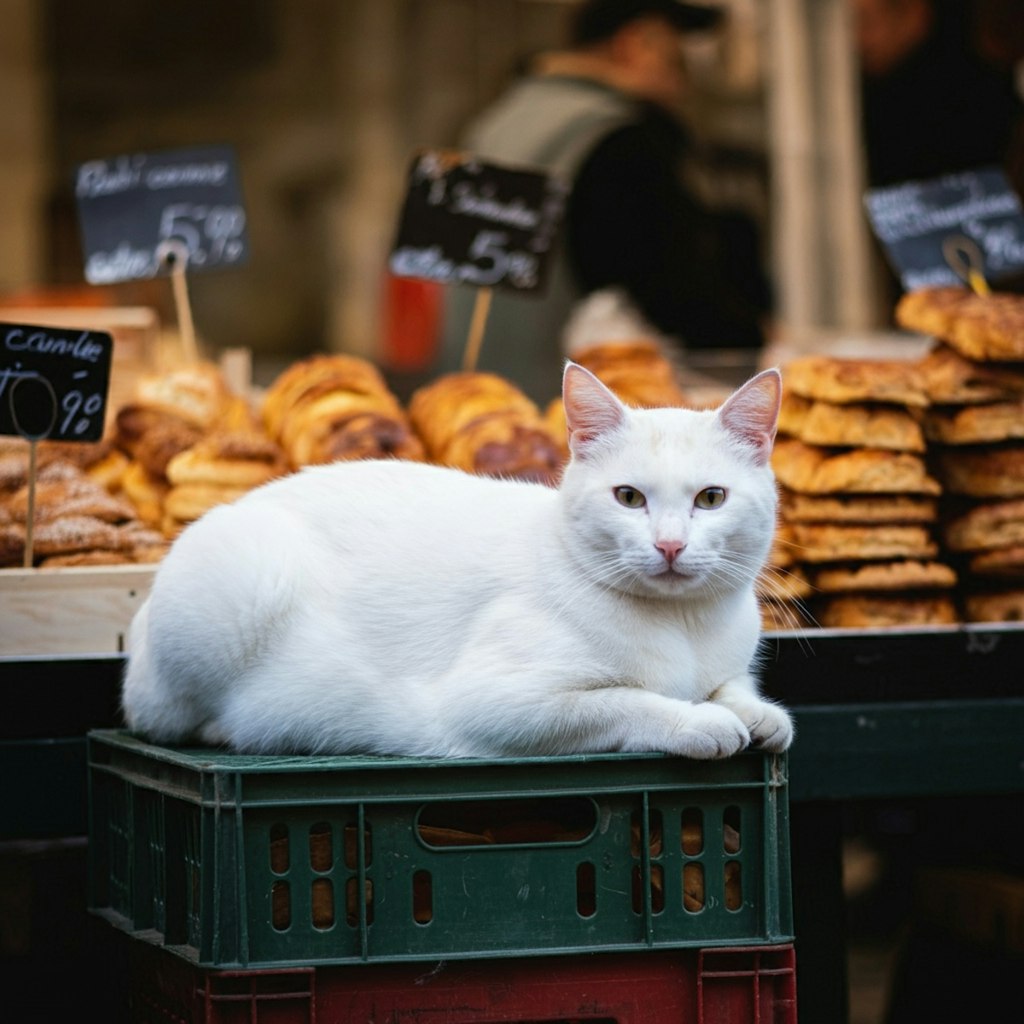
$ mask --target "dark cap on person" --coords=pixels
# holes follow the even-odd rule
[[[709,5],[679,2],[679,0],[585,0],[576,12],[572,24],[572,41],[576,44],[592,43],[608,39],[626,24],[643,17],[661,17],[682,32],[706,30],[712,28],[721,21],[723,13],[722,8]]]

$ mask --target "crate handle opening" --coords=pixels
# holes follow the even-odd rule
[[[578,845],[588,840],[598,827],[598,810],[593,800],[585,797],[537,797],[527,798],[437,802],[423,805],[416,817],[416,832],[420,841],[430,849],[443,850],[451,848],[517,846],[555,846]]]

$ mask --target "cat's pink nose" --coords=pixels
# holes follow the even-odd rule
[[[655,547],[663,554],[667,564],[671,566],[676,557],[683,550],[684,545],[681,541],[675,540],[663,540],[656,542]]]

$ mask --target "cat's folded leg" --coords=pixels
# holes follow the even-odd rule
[[[698,759],[726,758],[745,748],[751,740],[745,724],[727,708],[710,702],[694,703],[653,693],[638,685],[609,683],[569,688],[557,694],[533,695],[532,699],[510,699],[506,691],[500,716],[474,714],[471,720],[459,714],[460,722],[451,722],[470,754],[495,753],[506,755],[550,755],[591,752],[657,752]]]
[[[745,675],[721,684],[711,697],[712,701],[730,710],[741,719],[749,731],[752,744],[770,752],[783,752],[791,745],[795,732],[791,716],[784,708],[760,696],[752,677]]]

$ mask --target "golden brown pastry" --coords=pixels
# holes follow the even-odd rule
[[[203,436],[202,431],[182,423],[168,422],[152,426],[139,440],[134,449],[133,458],[153,479],[166,480],[166,470],[169,463],[175,456],[196,444]]]
[[[991,550],[1024,543],[1024,499],[1013,499],[1008,501],[989,502],[975,505],[945,523],[943,527],[943,537],[948,549],[958,552]]]
[[[183,525],[193,521],[214,507],[232,502],[250,491],[251,487],[231,487],[200,483],[176,485],[166,493],[163,505],[164,517],[161,521],[161,528],[166,535],[173,535]]]
[[[905,329],[942,339],[949,335],[955,317],[974,293],[965,286],[938,286],[918,289],[905,293],[897,303],[894,313],[896,323]]]
[[[1013,401],[970,405],[957,408],[932,408],[926,413],[924,423],[927,436],[930,441],[952,445],[985,443],[1024,438],[1024,398]]]
[[[806,356],[791,361],[783,367],[784,389],[805,398],[838,404],[870,402],[893,403],[915,407],[924,407],[929,405],[923,379],[917,364],[909,361],[891,360],[848,359],[822,356]]]
[[[1024,622],[1024,590],[1017,589],[990,593],[973,593],[966,595],[964,602],[965,608],[965,617],[968,622]]]
[[[870,525],[792,524],[793,550],[800,561],[807,563],[835,562],[850,560],[931,559],[937,555],[938,547],[926,527],[915,525],[874,524]]]
[[[837,593],[871,591],[897,591],[924,589],[946,589],[954,587],[958,580],[954,570],[944,563],[911,559],[901,559],[896,561],[869,562],[862,564],[831,566],[818,569],[812,573],[813,588],[824,593]]]
[[[133,462],[127,469],[122,479],[123,491],[135,508],[138,516],[144,523],[154,527],[159,527],[163,518],[163,502],[169,486],[164,479],[151,476],[140,463]]]
[[[891,452],[874,449],[855,449],[846,451],[810,446],[790,437],[776,440],[772,457],[772,465],[779,483],[791,490],[808,494],[913,494],[938,495],[941,491],[940,484],[927,473],[924,461],[913,453]]]
[[[110,493],[115,493],[120,489],[123,476],[129,464],[129,458],[124,452],[111,446],[110,451],[99,460],[85,468],[89,478],[103,487]]]
[[[887,523],[935,523],[938,517],[937,499],[929,496],[913,495],[808,495],[780,488],[780,508],[783,519],[790,522]]]
[[[797,560],[794,554],[794,546],[792,528],[783,520],[777,524],[773,537],[772,546],[767,562],[769,566],[781,569],[793,566]]]
[[[0,567],[17,567],[23,564],[25,545],[25,529],[21,524],[0,524]]]
[[[239,489],[251,489],[286,473],[288,466],[283,450],[268,438],[258,434],[242,432],[218,432],[209,435],[170,459],[166,467],[166,477],[173,486],[188,484],[204,484]]]
[[[660,345],[648,338],[628,341],[612,341],[589,346],[574,353],[571,359],[593,373],[626,404],[636,407],[649,408],[680,406],[688,405],[686,395],[679,383],[675,367]]]
[[[981,498],[996,497],[1024,497],[1024,445],[1017,444],[999,447],[965,448],[947,448],[940,451],[938,458],[939,472],[945,489],[952,493]]]
[[[810,611],[801,603],[797,602],[777,601],[763,599],[760,603],[761,627],[764,632],[777,632],[801,630],[814,627],[818,625]]]
[[[969,572],[976,576],[992,576],[1001,577],[1024,578],[1024,545],[1015,545],[1007,547],[981,552],[972,555],[969,561]]]
[[[867,594],[837,596],[823,601],[817,611],[817,618],[820,625],[827,628],[850,628],[863,629],[893,627],[912,627],[954,624],[959,620],[955,604],[950,596],[903,596]]]
[[[986,296],[973,295],[958,308],[944,340],[966,358],[982,361],[1024,361],[1024,296],[1008,293],[994,293]]]
[[[1010,364],[981,363],[965,358],[947,345],[938,343],[918,364],[924,381],[925,389],[931,403],[942,405],[956,405],[1017,400],[1024,396],[1024,369]]]
[[[79,477],[68,480],[37,480],[35,495],[34,519],[36,523],[53,521],[62,517],[83,515],[93,517],[108,523],[121,523],[135,518],[135,510],[130,503],[109,493],[101,486],[80,473]],[[8,499],[7,506],[15,521],[26,523],[28,513],[29,489],[26,485]]]
[[[473,473],[511,477],[546,483],[554,483],[563,463],[562,451],[551,434],[537,406],[515,386],[500,376],[478,372],[460,372],[445,375],[417,390],[412,396],[409,407],[410,418],[431,461]]]
[[[871,403],[854,403],[843,405],[804,398],[791,391],[785,393],[781,405],[778,427],[780,433],[792,436],[810,445],[866,447],[920,453],[926,451],[925,439],[919,421],[905,409],[890,405]]]
[[[227,411],[232,397],[221,370],[213,364],[202,362],[197,364],[143,377],[137,382],[133,402],[155,412],[171,415],[194,427],[204,431],[212,427]]]
[[[294,467],[347,459],[391,457],[416,460],[423,459],[423,448],[399,402],[377,369],[368,360],[346,355],[321,355],[295,363],[276,379],[265,395],[262,410],[263,421],[270,437],[281,445]]]
[[[35,558],[93,550],[120,551],[120,536],[116,527],[95,517],[76,515],[37,524],[34,529],[33,552]]]
[[[811,596],[815,589],[803,568],[798,566],[786,569],[773,565],[768,565],[762,571],[756,583],[756,590],[759,598],[780,602],[787,602],[803,599]]]

